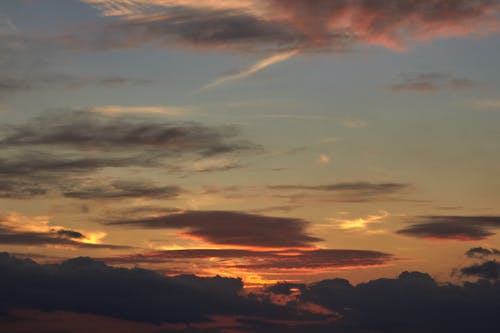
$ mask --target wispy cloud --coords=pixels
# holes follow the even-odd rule
[[[398,83],[393,84],[390,88],[394,91],[400,91],[429,92],[434,92],[444,90],[455,90],[459,91],[472,88],[477,87],[478,83],[470,78],[460,77],[446,73],[434,72],[429,73],[411,74],[406,73],[401,75]]]
[[[327,218],[328,221],[334,222],[336,226],[340,229],[349,230],[359,230],[366,229],[370,224],[375,223],[380,223],[381,221],[389,216],[389,213],[385,211],[381,211],[378,215],[369,215],[365,217],[351,219]]]
[[[261,60],[244,70],[235,74],[228,75],[220,78],[206,85],[199,89],[199,91],[203,91],[208,90],[228,82],[236,80],[240,80],[265,69],[266,68],[274,64],[285,61],[299,53],[301,49],[296,49],[289,51],[281,52],[268,57]]]
[[[177,107],[155,106],[132,106],[110,105],[103,106],[96,106],[89,109],[89,111],[109,115],[133,113],[139,114],[143,113],[158,114],[172,115],[177,116],[185,113],[189,111],[189,108]]]

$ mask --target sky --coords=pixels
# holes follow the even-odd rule
[[[0,332],[62,332],[110,331],[137,332],[331,332],[432,332],[439,320],[443,332],[481,332],[500,324],[494,314],[500,303],[500,205],[500,87],[500,3],[496,0],[218,0],[2,0],[0,4],[0,273],[0,291],[9,296],[0,302]],[[397,298],[380,304],[370,299],[386,299],[407,292],[407,301]]]

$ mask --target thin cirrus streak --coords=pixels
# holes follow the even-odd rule
[[[142,113],[156,114],[175,115],[179,115],[188,111],[186,108],[176,107],[147,106],[131,106],[109,105],[104,105],[102,106],[97,106],[90,109],[90,111],[103,114],[109,115],[135,113],[139,114]]]
[[[252,65],[246,69],[238,73],[224,76],[213,81],[200,88],[197,92],[205,91],[221,85],[231,81],[243,79],[249,76],[261,71],[270,66],[287,60],[291,58],[300,52],[300,49],[294,49],[294,50],[282,52],[273,55],[269,57],[263,59]]]

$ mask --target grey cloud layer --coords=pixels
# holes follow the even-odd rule
[[[500,216],[425,216],[419,218],[421,222],[413,224],[407,227],[397,231],[397,233],[402,235],[420,238],[471,241],[484,239],[495,234],[495,230],[500,228]]]
[[[61,112],[40,117],[27,124],[3,126],[0,138],[0,147],[33,147],[44,146],[96,150],[106,150],[150,149],[162,154],[173,153],[198,153],[205,156],[249,148],[249,144],[233,142],[227,142],[238,136],[238,129],[230,126],[216,128],[190,123],[179,124],[155,120],[144,120],[122,117],[110,117],[80,110],[80,112]]]
[[[126,168],[133,167],[154,168],[174,172],[195,172],[177,167],[168,166],[167,161],[191,160],[223,154],[236,153],[254,150],[256,146],[240,138],[239,129],[232,126],[211,127],[193,123],[178,123],[157,119],[95,114],[89,111],[59,111],[36,118],[27,123],[4,125],[0,128],[0,174],[3,178],[0,182],[0,197],[21,199],[45,194],[51,191],[64,192],[65,196],[90,200],[92,193],[98,198],[152,197],[157,198],[173,197],[181,192],[180,188],[130,180],[126,182],[115,181],[107,184],[79,184],[77,178],[81,176],[87,176],[107,168]]]
[[[281,191],[302,191],[322,193],[322,195],[327,195],[330,200],[342,202],[362,202],[371,201],[392,199],[409,191],[413,187],[409,184],[401,183],[376,183],[360,181],[358,182],[348,182],[323,185],[281,185],[269,186],[269,189]],[[282,196],[293,198],[307,197],[307,194],[300,193],[292,194],[283,194]]]
[[[467,78],[454,76],[449,74],[434,72],[435,73],[405,74],[401,75],[400,82],[397,83],[391,86],[391,89],[395,91],[405,91],[428,92],[432,92],[440,90],[462,90],[475,87],[477,86],[477,82]]]

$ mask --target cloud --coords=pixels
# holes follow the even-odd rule
[[[305,230],[309,222],[296,218],[272,217],[261,215],[227,211],[184,211],[179,213],[148,218],[129,220],[122,220],[106,222],[107,225],[154,229],[188,229],[182,234],[187,237],[191,237],[215,244],[222,245],[229,245],[241,247],[263,247],[268,248],[311,247],[314,242],[319,242],[319,238],[309,235]]]
[[[138,114],[145,113],[156,114],[175,115],[179,115],[187,112],[188,109],[180,107],[174,107],[152,106],[131,106],[109,105],[104,106],[98,106],[90,108],[89,111],[94,112],[110,115],[122,114],[133,113]]]
[[[477,83],[473,80],[461,77],[456,77],[450,74],[435,72],[430,73],[412,74],[402,74],[400,82],[392,85],[391,88],[394,91],[405,91],[428,92],[433,92],[443,90],[461,90],[473,88],[477,86]]]
[[[34,147],[43,146],[76,148],[82,150],[127,150],[135,148],[140,150],[155,149],[164,153],[198,153],[202,155],[210,155],[244,149],[249,147],[242,144],[227,142],[238,135],[238,129],[230,126],[220,127],[209,127],[192,123],[176,123],[154,120],[143,120],[124,117],[111,117],[84,111],[76,111],[72,112],[58,112],[36,118],[29,124],[4,126],[0,135],[0,147],[8,148],[15,147]]]
[[[347,43],[351,44],[355,42],[379,45],[394,49],[404,49],[409,41],[461,36],[473,34],[484,34],[499,29],[496,20],[499,8],[497,1],[487,0],[459,0],[451,2],[440,0],[431,0],[424,3],[413,1],[393,1],[375,2],[367,0],[352,1],[334,0],[322,0],[313,2],[306,0],[260,0],[244,1],[237,5],[234,1],[215,2],[211,1],[149,1],[141,0],[132,2],[128,1],[91,0],[87,1],[107,15],[119,15],[120,22],[112,22],[95,43],[100,43],[102,47],[130,47],[155,40],[167,45],[173,40],[179,44],[204,45],[214,47],[229,47],[243,49],[254,49],[266,45],[283,49],[294,49],[299,46],[311,49],[334,49]]]
[[[486,332],[500,323],[496,313],[496,308],[499,301],[499,285],[481,282],[476,283],[467,283],[462,286],[436,283],[428,274],[415,272],[404,272],[396,279],[379,279],[353,286],[348,281],[340,279],[326,280],[308,286],[299,297],[300,301],[314,303],[338,313],[341,318],[336,322],[341,330],[356,332],[427,332],[431,331],[448,332],[464,332],[481,331]]]
[[[500,250],[494,249],[489,249],[481,247],[470,248],[466,253],[466,257],[467,256],[471,258],[484,258],[492,256],[500,256]]]
[[[0,198],[7,199],[25,199],[43,195],[47,194],[48,190],[42,186],[20,180],[15,181],[7,179],[2,179],[0,182]],[[1,159],[0,163],[2,163]]]
[[[49,194],[64,192],[69,196],[89,196],[92,191],[97,197],[133,197],[135,193],[139,197],[150,195],[166,197],[167,193],[174,194],[174,187],[155,185],[148,190],[138,181],[129,180],[128,184],[116,182],[91,186],[80,181],[81,177],[109,168],[120,169],[138,167],[187,173],[229,170],[240,165],[229,162],[223,165],[206,163],[211,159],[215,161],[215,156],[254,150],[257,146],[240,138],[239,128],[232,126],[206,126],[190,122],[174,122],[156,119],[117,115],[113,116],[86,111],[61,112],[57,111],[20,124],[8,124],[0,127],[0,150],[2,154],[0,161],[0,198],[23,199]],[[106,188],[110,191],[107,195],[103,192]],[[136,189],[131,189],[133,182]],[[225,161],[219,157],[218,161]]]
[[[273,64],[289,58],[299,51],[303,53],[314,52],[335,52],[349,50],[355,45],[377,45],[396,50],[404,50],[410,42],[440,38],[486,34],[498,31],[499,27],[497,20],[500,12],[497,0],[458,0],[454,1],[432,0],[424,2],[391,0],[382,2],[367,0],[348,1],[342,0],[265,0],[225,1],[157,0],[153,1],[139,0],[81,0],[96,8],[105,16],[117,16],[114,20],[104,19],[96,25],[66,32],[55,39],[70,47],[80,49],[100,49],[133,48],[148,44],[158,45],[163,47],[188,46],[194,48],[228,49],[272,54],[261,61],[238,73],[220,78],[202,87],[202,91],[232,80],[241,79]],[[464,81],[453,81],[452,85],[461,86],[469,84]]]
[[[481,278],[485,279],[496,280],[500,279],[500,263],[496,261],[491,260],[478,264],[474,264],[470,266],[466,267],[460,269],[461,274],[464,276],[472,276]]]
[[[49,311],[69,311],[107,316],[135,321],[155,323],[191,323],[209,321],[209,315],[257,315],[267,313],[274,318],[288,318],[294,315],[288,309],[249,297],[240,295],[243,286],[241,280],[237,279],[216,277],[210,278],[202,278],[190,275],[167,277],[151,271],[136,269],[115,268],[89,258],[77,258],[68,260],[58,264],[40,265],[28,259],[21,260],[4,253],[0,257],[0,268],[3,273],[0,277],[0,288],[2,295],[0,306],[9,309],[22,308]]]
[[[350,129],[359,129],[367,127],[369,125],[364,120],[352,118],[353,119],[346,119],[342,121],[342,126],[343,126]]]
[[[289,274],[296,273],[299,269],[303,275],[329,272],[344,269],[360,269],[366,267],[372,267],[384,265],[394,260],[393,256],[383,252],[364,250],[334,249],[294,250],[264,251],[256,251],[237,249],[184,249],[182,250],[167,250],[148,253],[117,256],[102,259],[109,263],[133,265],[142,264],[154,264],[158,268],[170,266],[182,262],[187,263],[186,269],[193,269],[192,263],[198,267],[203,265],[199,262],[208,258],[215,267],[206,268],[208,271],[213,270],[227,271],[244,269],[257,274],[262,273],[279,276],[283,279]],[[206,274],[206,270],[199,273]]]
[[[91,199],[114,199],[137,198],[160,199],[170,199],[179,196],[183,191],[182,189],[176,186],[156,186],[152,184],[144,182],[120,181],[115,181],[111,183],[99,185],[86,185],[78,184],[73,188],[64,191],[63,196],[70,198],[74,198],[86,200]]]
[[[149,270],[116,268],[90,258],[75,258],[58,264],[40,265],[29,259],[18,259],[5,253],[0,255],[0,268],[3,273],[0,277],[0,306],[3,310],[0,323],[16,328],[28,326],[22,324],[31,322],[38,328],[62,327],[54,324],[79,315],[98,315],[99,327],[116,327],[116,319],[128,320],[128,328],[146,329],[133,322],[155,323],[157,329],[146,332],[222,333],[230,331],[273,333],[280,332],[300,333],[305,332],[323,333],[335,331],[356,333],[369,332],[391,333],[396,332],[441,332],[446,333],[487,332],[500,324],[498,316],[499,284],[487,281],[467,282],[462,285],[440,284],[427,274],[416,272],[404,272],[397,278],[378,279],[355,285],[344,279],[325,280],[310,284],[282,282],[261,291],[260,295],[244,293],[242,281],[234,278],[184,276],[168,277]],[[49,319],[46,315],[42,323],[37,316],[15,316],[15,308],[48,311],[59,314]],[[82,332],[79,325],[66,325],[71,333]],[[274,300],[281,295],[282,302],[278,305]],[[180,323],[174,327],[167,323]],[[110,322],[105,317],[115,318]]]
[[[426,216],[418,218],[423,222],[413,224],[396,232],[402,235],[425,239],[469,241],[481,240],[486,238],[495,234],[493,230],[500,228],[500,217],[496,216]]]
[[[129,249],[132,247],[126,246],[106,244],[102,243],[107,234],[103,232],[96,232],[75,230],[60,226],[50,225],[48,217],[42,216],[31,217],[13,213],[5,215],[0,215],[0,244],[5,245],[34,246],[45,246],[75,248],[98,249]]]
[[[303,191],[320,193],[319,197],[313,195],[313,199],[344,202],[363,202],[392,199],[390,195],[403,194],[411,188],[410,184],[389,182],[385,183],[375,183],[363,181],[357,182],[343,182],[324,185],[274,185],[267,187],[272,190],[282,191]],[[297,199],[310,196],[310,193],[298,193],[284,194],[283,196],[293,199]]]
[[[384,219],[389,216],[389,212],[382,211],[377,215],[369,215],[364,218],[348,219],[328,218],[329,221],[333,221],[340,229],[349,230],[356,230],[363,229],[367,228],[369,224],[376,223],[380,223]]]
[[[53,74],[33,73],[29,76],[22,76],[18,72],[9,76],[0,77],[0,96],[8,96],[14,93],[24,92],[34,90],[43,90],[51,88],[77,89],[93,85],[102,87],[113,88],[128,86],[134,86],[150,84],[152,81],[144,80],[131,79],[120,76],[87,77],[65,74]]]
[[[289,59],[299,53],[300,49],[296,49],[294,50],[281,52],[270,56],[266,58],[259,61],[253,65],[242,71],[235,74],[224,76],[202,87],[199,91],[211,89],[225,83],[236,80],[240,80],[245,78],[258,72],[263,70],[268,67],[274,64],[285,61]]]

